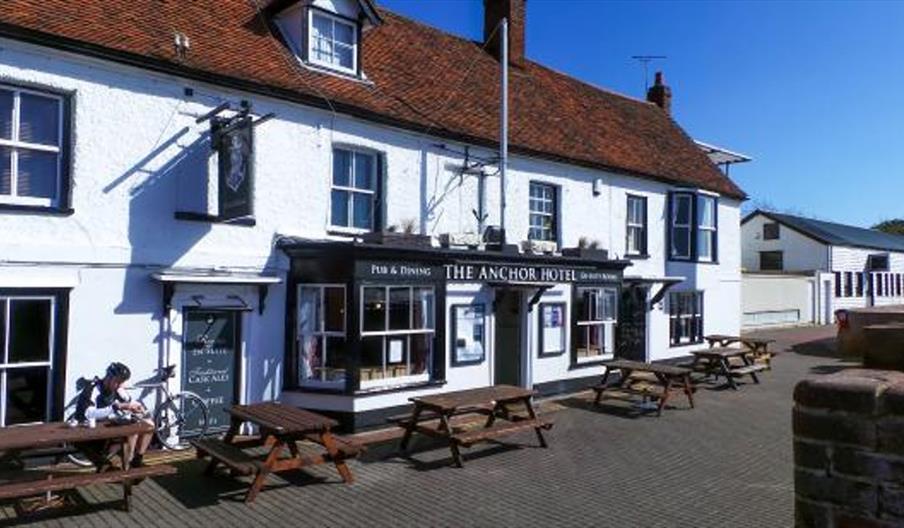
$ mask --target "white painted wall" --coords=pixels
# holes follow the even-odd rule
[[[796,312],[798,319],[791,324],[805,324],[814,322],[814,310],[816,306],[813,299],[817,292],[815,278],[810,275],[744,273],[742,279],[742,325],[746,327],[766,326],[770,324],[753,321],[748,322],[744,319],[751,318],[756,314],[764,314],[789,311]]]
[[[149,279],[150,272],[167,267],[267,272],[285,277],[288,260],[272,248],[278,234],[328,239],[332,146],[347,145],[376,150],[386,158],[386,225],[413,219],[429,234],[476,231],[477,177],[459,174],[449,166],[461,165],[464,157],[435,146],[442,141],[451,150],[464,151],[464,146],[306,107],[0,39],[0,82],[34,85],[73,94],[73,216],[0,213],[0,276],[36,284],[52,284],[62,268],[81,277],[72,294],[66,398],[74,397],[74,378],[99,372],[112,359],[127,361],[138,377],[146,376],[179,347],[180,303],[192,295],[223,295],[200,287],[180,287],[173,312],[161,323],[161,287]],[[670,263],[664,258],[667,184],[535,159],[515,157],[511,160],[507,188],[509,237],[516,242],[527,237],[529,181],[553,182],[560,190],[562,245],[575,246],[582,235],[600,241],[613,257],[625,254],[625,193],[647,195],[650,259],[635,261],[628,275],[688,277],[678,288],[705,290],[706,332],[735,333],[739,332],[740,282],[739,202],[723,198],[719,202],[719,264]],[[175,220],[174,213],[189,206],[206,212],[212,178],[205,140],[206,126],[193,120],[223,101],[237,102],[250,99],[257,114],[275,112],[277,117],[256,130],[255,195],[256,227],[246,227]],[[280,395],[286,289],[281,285],[271,290],[264,315],[246,314],[244,351],[247,376],[243,394],[248,401],[277,397],[327,409],[361,410],[405,403],[412,393],[361,398],[353,403],[341,396]],[[668,318],[662,302],[650,312],[649,359],[660,359],[685,354],[688,350],[668,348]],[[534,383],[601,373],[601,369],[567,370],[567,357],[530,361]],[[491,379],[491,355],[485,366],[449,369],[446,390],[482,385]],[[488,224],[498,223],[499,186],[497,177],[487,178]],[[253,289],[236,287],[229,290],[254,305]],[[487,295],[466,287],[454,290],[454,298]],[[186,200],[186,189],[197,189],[200,200]],[[603,180],[602,193],[593,195],[593,181]],[[474,147],[472,154],[488,157],[495,153]],[[545,296],[570,299],[556,288]],[[488,343],[492,343],[492,323],[488,322]],[[185,87],[194,88],[194,96],[185,96]]]
[[[763,240],[763,223],[769,223],[773,221],[758,213],[741,226],[743,269],[749,271],[760,271],[760,259],[759,252],[764,251],[783,251],[784,271],[796,272],[828,269],[828,246],[784,225],[779,225],[779,238],[775,240]]]

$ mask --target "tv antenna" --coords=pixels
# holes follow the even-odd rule
[[[661,55],[635,55],[630,58],[638,61],[643,65],[644,77],[644,95],[649,88],[649,79],[648,75],[649,65],[652,61],[657,60],[663,60],[667,59],[667,56]]]

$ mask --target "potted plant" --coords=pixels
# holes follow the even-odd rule
[[[391,225],[382,230],[364,234],[361,238],[366,243],[406,247],[410,247],[427,248],[432,247],[432,236],[417,233],[417,225],[415,219],[404,219],[399,226],[395,225]]]
[[[593,260],[608,260],[608,250],[600,248],[601,243],[597,239],[591,240],[585,236],[581,236],[577,246],[572,248],[563,248],[562,253],[564,256],[575,257]]]
[[[555,253],[558,249],[558,245],[555,241],[537,240],[526,240],[522,242],[522,250],[526,252],[530,252],[538,254],[550,254]]]
[[[483,242],[480,234],[476,233],[444,233],[440,235],[440,242],[443,247],[461,247],[476,248],[480,246]]]

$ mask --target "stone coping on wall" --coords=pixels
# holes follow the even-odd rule
[[[794,392],[795,407],[793,412],[796,526],[844,527],[849,526],[891,527],[904,525],[904,372],[855,368],[819,377],[808,378],[798,383]]]

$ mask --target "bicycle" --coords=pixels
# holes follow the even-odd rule
[[[184,391],[174,394],[170,392],[167,381],[175,376],[175,364],[160,368],[160,374],[155,381],[133,385],[129,390],[139,389],[157,391],[162,391],[163,399],[153,412],[154,433],[157,440],[165,449],[180,451],[189,448],[188,438],[198,436],[205,436],[207,432],[209,413],[208,406],[200,396],[190,391]],[[95,464],[80,453],[68,454],[69,461],[82,467],[89,467]]]

